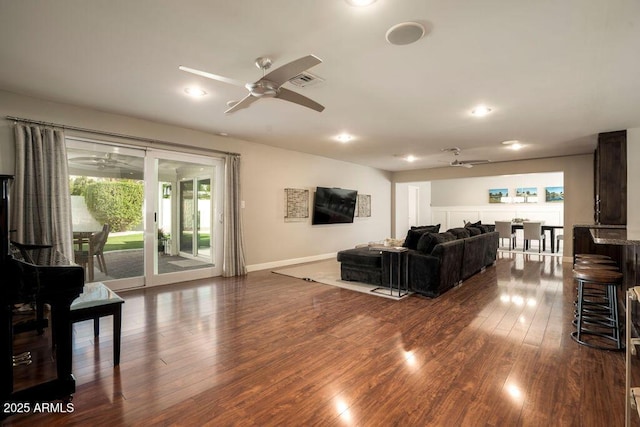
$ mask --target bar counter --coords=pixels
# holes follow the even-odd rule
[[[597,244],[603,244],[640,246],[640,230],[631,231],[624,228],[591,228],[590,231],[594,241]]]
[[[640,285],[640,263],[638,257],[640,254],[640,229],[629,230],[626,228],[590,228],[591,235],[595,244],[600,245],[610,245],[620,247],[621,251],[621,257],[620,268],[624,275],[623,281],[625,290],[635,286]]]

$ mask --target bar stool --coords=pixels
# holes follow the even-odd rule
[[[574,268],[587,269],[601,269],[617,271],[618,269],[614,260],[610,257],[606,255],[594,254],[577,254],[574,264]],[[606,299],[606,289],[600,286],[597,286],[585,291],[585,296],[601,296]],[[578,300],[576,299],[575,305],[578,306]]]
[[[580,254],[575,254],[575,257],[578,258],[596,258],[611,259],[611,257],[607,255],[600,254],[582,253],[578,253]]]
[[[573,271],[574,278],[578,283],[578,289],[576,331],[571,333],[571,337],[580,344],[598,349],[619,351],[625,348],[621,336],[619,317],[618,313],[617,286],[622,283],[623,274],[619,272],[607,269],[589,268],[581,268],[577,266]],[[594,288],[604,292],[589,292]],[[592,340],[587,340],[587,336],[598,337]],[[613,341],[613,345],[607,345],[606,340]]]
[[[585,283],[583,288],[582,309],[583,315],[608,313],[609,309],[609,296],[606,287]],[[574,268],[583,271],[598,270],[619,271],[615,265],[591,263],[591,264],[585,262],[576,264],[575,263]],[[571,323],[577,327],[579,310],[578,311],[579,301],[578,295],[579,293],[579,285],[576,285],[576,298],[574,301],[574,319]],[[591,318],[585,317],[585,322],[588,322]]]

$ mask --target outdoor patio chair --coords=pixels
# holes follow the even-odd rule
[[[92,282],[94,277],[93,264],[93,258],[95,255],[99,270],[105,274],[108,274],[106,263],[103,252],[105,244],[108,238],[110,228],[109,224],[104,224],[103,229],[99,232],[93,233],[89,238],[88,250],[76,250],[74,253],[75,262],[85,268],[85,272],[88,277],[88,281]]]

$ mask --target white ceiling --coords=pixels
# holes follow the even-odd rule
[[[0,0],[0,89],[216,133],[224,132],[236,138],[338,159],[392,171],[445,166],[453,157],[440,149],[455,146],[463,148],[461,159],[511,160],[591,152],[597,133],[640,126],[640,3],[636,0],[492,0],[478,1],[380,0],[366,8],[351,7],[343,0],[58,0]],[[226,101],[244,98],[246,89],[195,76],[178,70],[180,64],[247,82],[258,80],[262,72],[252,64],[258,56],[270,56],[277,67],[310,53],[324,60],[310,71],[326,80],[317,86],[298,88],[287,82],[286,86],[326,106],[322,114],[278,99],[265,99],[228,116]],[[413,20],[428,27],[430,34],[412,45],[396,46],[385,41],[385,32],[395,24]],[[209,93],[199,100],[185,96],[184,87],[197,84]],[[493,108],[491,115],[481,118],[470,116],[470,109],[481,103]],[[500,141],[518,139],[527,146],[518,152],[504,148]],[[355,139],[344,145],[333,138],[342,132],[353,133]],[[411,153],[420,159],[410,164],[398,157]]]

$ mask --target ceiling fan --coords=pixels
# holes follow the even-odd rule
[[[114,158],[112,153],[107,153],[103,156],[84,156],[68,158],[70,162],[81,165],[94,166],[100,169],[122,167],[130,166],[127,162]]]
[[[253,83],[245,83],[232,79],[207,72],[183,66],[179,66],[180,70],[218,81],[238,86],[242,86],[249,90],[249,94],[244,98],[238,102],[231,104],[231,108],[225,111],[226,114],[234,112],[241,109],[246,108],[251,104],[261,98],[276,98],[292,102],[319,112],[324,111],[324,106],[306,97],[288,89],[282,87],[286,82],[312,67],[323,61],[314,55],[307,55],[284,65],[267,73],[266,72],[272,65],[271,59],[266,57],[260,57],[255,60],[255,65],[263,71],[263,77]]]
[[[452,152],[455,157],[453,161],[449,162],[449,165],[455,167],[461,167],[470,168],[476,165],[481,164],[485,164],[490,162],[490,160],[458,160],[457,156],[459,156],[461,151],[460,147],[453,147],[449,148],[445,148],[440,151],[447,152]]]

